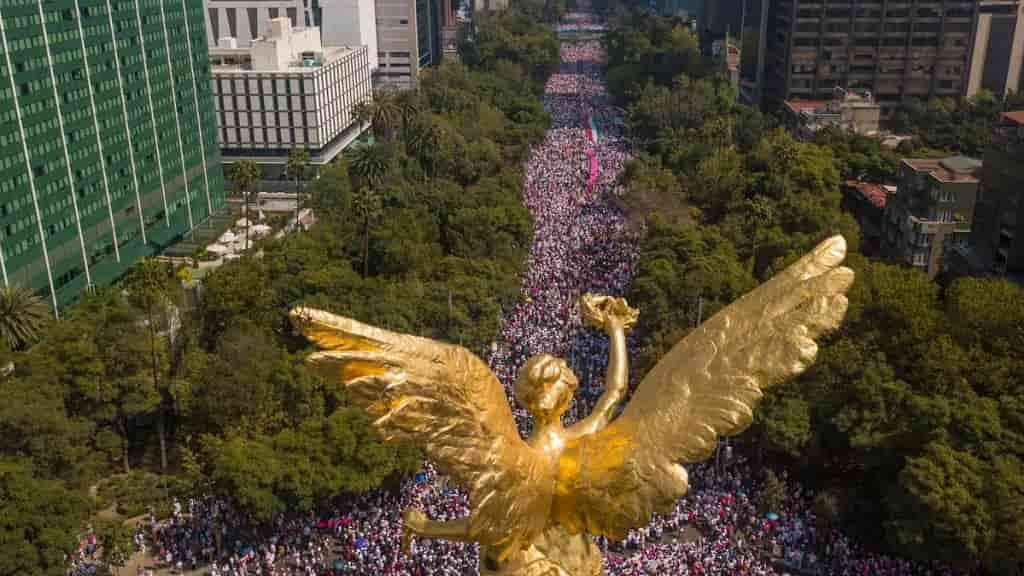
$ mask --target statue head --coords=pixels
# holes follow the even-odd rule
[[[530,358],[521,369],[514,386],[515,399],[529,411],[534,418],[549,421],[558,420],[567,409],[578,385],[578,380],[565,361],[549,354],[540,354]]]

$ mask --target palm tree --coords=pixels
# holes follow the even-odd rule
[[[382,204],[380,195],[371,188],[367,186],[362,186],[357,190],[353,196],[353,209],[363,217],[363,278],[368,277],[368,239],[370,223],[380,217],[382,212]]]
[[[419,160],[425,171],[429,176],[434,177],[437,152],[441,139],[441,128],[429,120],[425,119],[419,119],[411,123],[406,130],[406,146],[408,151]]]
[[[28,289],[14,285],[0,288],[0,347],[5,347],[12,351],[23,350],[39,340],[42,331],[52,316],[52,311],[45,301]]]
[[[250,160],[242,160],[232,164],[229,170],[229,177],[234,184],[235,191],[243,197],[244,203],[244,218],[247,224],[245,238],[245,249],[249,250],[249,231],[251,224],[248,217],[249,201],[253,186],[261,179],[261,171],[258,165],[254,162]]]
[[[381,184],[387,172],[389,163],[388,150],[381,144],[364,145],[354,148],[351,154],[350,166],[353,174],[360,185],[375,188]]]
[[[161,470],[166,470],[168,465],[166,424],[167,414],[171,412],[174,401],[171,392],[171,387],[164,376],[161,356],[174,346],[174,332],[172,316],[176,313],[175,303],[178,287],[173,270],[168,264],[154,259],[146,258],[138,262],[130,271],[124,282],[124,286],[128,288],[130,301],[144,314],[146,327],[148,332],[151,372],[154,386],[160,396],[160,401],[157,406],[157,427],[161,460]]]
[[[307,163],[309,159],[309,154],[305,149],[297,148],[290,151],[286,169],[288,175],[294,179],[296,186],[295,226],[297,232],[299,229],[299,214],[301,203],[301,179],[305,173]]]
[[[389,89],[383,89],[375,92],[372,100],[358,104],[355,110],[356,117],[362,122],[370,122],[375,134],[385,139],[390,139],[393,130],[397,125],[402,113],[395,92]]]
[[[413,90],[405,90],[398,93],[396,99],[399,112],[403,128],[408,127],[419,114],[420,110],[420,106],[417,92]]]

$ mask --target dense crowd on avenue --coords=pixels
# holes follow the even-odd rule
[[[562,44],[562,67],[547,83],[543,104],[553,121],[544,141],[534,149],[527,163],[523,199],[533,218],[535,234],[522,284],[523,302],[506,315],[489,360],[514,406],[510,389],[518,370],[531,355],[547,352],[568,359],[581,384],[566,419],[568,424],[585,416],[601,392],[608,351],[606,336],[583,325],[576,306],[581,294],[588,292],[618,296],[627,291],[637,259],[636,242],[610,198],[629,152],[618,110],[610,104],[601,75],[603,49],[598,41]],[[281,516],[255,534],[224,502],[213,499],[176,502],[170,519],[140,523],[135,546],[150,553],[161,565],[182,572],[200,569],[213,576],[322,576],[326,575],[457,576],[477,574],[478,552],[476,545],[414,539],[408,554],[403,553],[400,513],[409,506],[419,508],[432,520],[453,520],[469,514],[466,496],[446,482],[428,462],[422,472],[395,491],[378,491],[337,503],[334,509],[306,516]],[[947,572],[865,553],[838,532],[818,534],[809,494],[792,485],[784,506],[768,518],[757,513],[758,475],[739,455],[717,469],[710,463],[690,467],[691,489],[670,514],[656,517],[648,527],[631,532],[624,542],[599,541],[609,576],[637,576],[648,574],[715,576],[764,576],[782,574],[766,552],[779,551],[792,564],[838,576],[944,576]],[[559,30],[600,30],[602,24],[589,13],[569,13]],[[530,430],[529,416],[520,408],[513,411],[524,437]],[[83,545],[82,557],[93,554],[93,549]]]

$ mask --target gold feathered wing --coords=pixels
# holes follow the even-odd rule
[[[571,532],[587,532],[622,540],[630,529],[647,524],[653,512],[667,513],[688,488],[688,477],[680,463],[703,461],[712,454],[718,437],[737,434],[749,426],[762,389],[801,373],[814,359],[818,348],[813,339],[838,326],[848,306],[844,295],[853,282],[853,271],[838,266],[845,257],[846,245],[841,235],[828,240],[786,270],[726,307],[679,342],[644,378],[622,415],[601,431],[569,443],[560,460],[553,516]]]
[[[293,324],[324,351],[310,355],[309,362],[330,381],[342,383],[353,401],[377,419],[373,423],[386,440],[408,439],[420,446],[443,473],[450,476],[469,493],[471,511],[470,538],[508,553],[528,544],[544,527],[549,516],[554,482],[553,466],[519,437],[502,385],[484,362],[464,348],[414,336],[389,332],[351,319],[308,308],[298,308],[290,312]]]

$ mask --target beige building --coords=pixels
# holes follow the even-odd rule
[[[784,102],[785,125],[798,139],[809,140],[820,130],[831,127],[866,135],[878,134],[881,115],[881,108],[873,99],[869,92],[859,93],[835,88],[831,100],[788,100]]]
[[[1019,93],[1024,89],[1024,6],[1017,1],[997,0],[983,0],[979,5],[972,45],[966,95],[971,96],[983,89],[988,90],[1000,97],[1010,92]]]
[[[378,59],[378,70],[375,76],[379,83],[403,88],[415,86],[420,69],[439,63],[442,51],[441,24],[442,13],[440,0],[375,0]]]
[[[961,156],[942,159],[905,159],[901,162],[897,194],[886,201],[882,232],[882,252],[892,259],[924,271],[932,278],[940,271],[945,252],[951,248],[965,244],[969,235],[978,191],[979,177],[982,164],[979,160]]]
[[[289,18],[272,19],[268,36],[253,40],[248,47],[239,47],[230,37],[209,51],[214,99],[218,120],[218,134],[224,163],[230,163],[242,159],[251,159],[266,166],[264,171],[270,179],[274,178],[273,166],[283,167],[292,148],[305,148],[309,154],[311,166],[327,164],[364,129],[355,119],[354,106],[371,98],[371,73],[366,46],[324,47],[321,43],[319,30],[315,28],[292,29]]]

